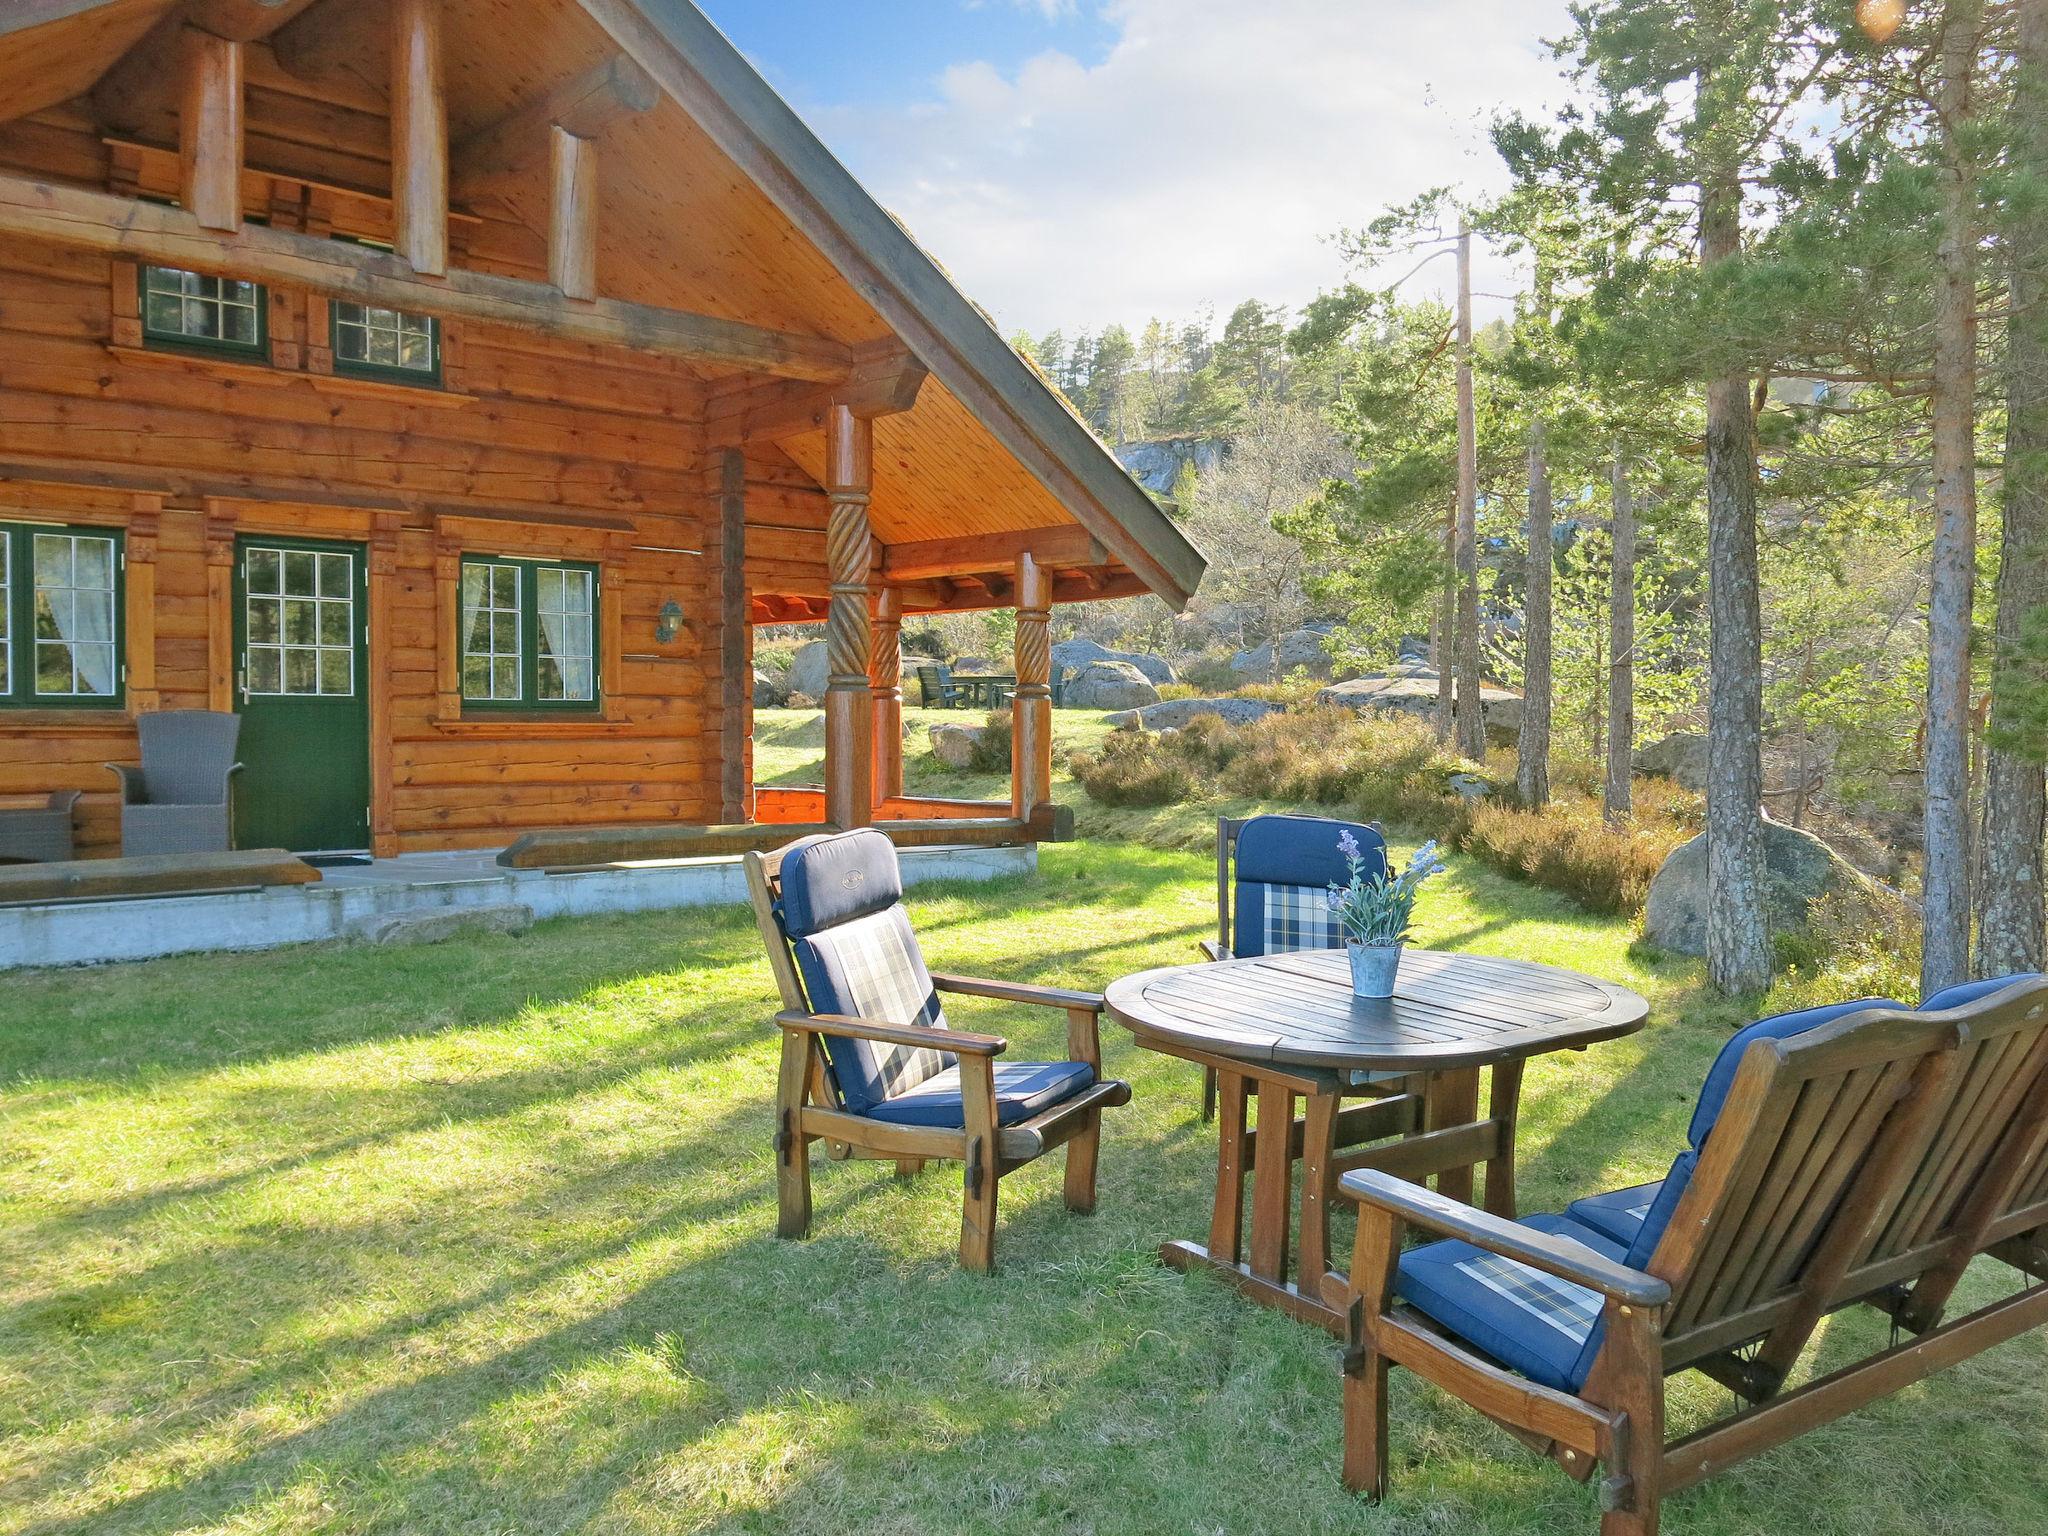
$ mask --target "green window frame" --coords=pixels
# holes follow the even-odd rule
[[[483,554],[464,554],[461,564],[457,642],[464,712],[594,713],[602,708],[599,646],[602,593],[598,566],[589,563],[534,560]]]
[[[263,284],[202,274],[168,266],[145,264],[138,267],[139,300],[145,346],[199,353],[268,362],[267,289]]]
[[[125,551],[120,529],[54,524],[0,524],[0,709],[43,708],[122,708],[125,704]]]
[[[434,388],[442,386],[441,322],[433,316],[369,305],[331,301],[328,306],[331,353],[336,374]]]

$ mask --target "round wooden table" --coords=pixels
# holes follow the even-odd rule
[[[1334,1330],[1341,1326],[1329,1264],[1328,1208],[1341,1172],[1371,1167],[1416,1180],[1435,1176],[1440,1194],[1469,1203],[1475,1167],[1486,1165],[1485,1204],[1495,1214],[1514,1215],[1514,1137],[1523,1064],[1530,1056],[1623,1036],[1641,1028],[1649,1012],[1644,998],[1625,988],[1554,967],[1523,961],[1410,949],[1403,954],[1393,998],[1356,999],[1343,951],[1311,951],[1156,969],[1121,979],[1107,989],[1107,1012],[1144,1047],[1217,1069],[1219,1086],[1217,1182],[1209,1242],[1167,1242],[1161,1258],[1179,1268],[1210,1267],[1253,1298]],[[1292,1166],[1301,1160],[1299,1253],[1293,1282],[1288,1277]],[[1268,1128],[1287,1127],[1288,1156],[1261,1156]],[[1243,1242],[1243,1186],[1247,1171],[1253,1178],[1249,1251]],[[1480,1069],[1492,1072],[1486,1118],[1479,1118]],[[1342,1098],[1383,1090],[1382,1096],[1345,1109]],[[1247,1122],[1251,1100],[1258,1102],[1256,1125]],[[1295,1118],[1294,1096],[1304,1099],[1304,1115]]]

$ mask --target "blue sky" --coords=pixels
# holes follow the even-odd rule
[[[1501,184],[1484,125],[1500,109],[1539,110],[1559,93],[1557,70],[1540,41],[1564,30],[1566,0],[697,0],[863,182],[1007,329],[1082,331],[1228,310],[1246,296],[1296,307],[1345,276],[1330,237],[1433,186],[1456,183],[1483,192]],[[1517,274],[1481,256],[1480,289],[1510,292]]]

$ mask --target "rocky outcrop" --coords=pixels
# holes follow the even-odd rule
[[[1220,439],[1188,437],[1125,443],[1114,450],[1117,458],[1129,475],[1158,497],[1173,497],[1183,473],[1190,467],[1199,473],[1207,472],[1221,465],[1227,450],[1226,443]]]
[[[1064,703],[1067,708],[1103,710],[1125,710],[1142,708],[1160,701],[1157,689],[1138,668],[1127,662],[1107,660],[1090,662],[1065,686]]]
[[[1248,682],[1270,682],[1302,671],[1319,680],[1333,676],[1334,664],[1328,650],[1328,633],[1315,628],[1305,627],[1287,633],[1262,645],[1235,653],[1229,662],[1232,671]]]
[[[758,668],[753,672],[753,703],[760,708],[780,708],[785,706],[789,694],[785,686]]]
[[[826,641],[819,640],[805,644],[796,651],[784,680],[784,687],[789,694],[804,694],[814,699],[823,697],[829,682],[829,670]]]
[[[1059,643],[1051,648],[1052,665],[1078,672],[1094,662],[1109,661],[1120,662],[1133,666],[1149,681],[1157,686],[1179,681],[1175,668],[1164,658],[1153,654],[1111,650],[1092,640],[1076,637]]]
[[[1111,716],[1110,723],[1121,729],[1161,731],[1184,727],[1198,716],[1213,715],[1232,725],[1245,725],[1274,713],[1284,713],[1284,706],[1256,700],[1234,698],[1169,699],[1140,709],[1127,710]]]
[[[1635,752],[1632,767],[1637,774],[1667,778],[1689,790],[1702,793],[1706,786],[1708,766],[1708,738],[1701,733],[1677,732]]]
[[[1437,706],[1439,679],[1436,672],[1422,663],[1401,663],[1383,673],[1356,678],[1318,690],[1317,704],[1366,712],[1385,712],[1432,716]],[[1518,737],[1522,713],[1522,696],[1496,686],[1483,684],[1480,693],[1487,736],[1497,744],[1510,744]]]
[[[1901,912],[1906,906],[1905,897],[1864,875],[1816,835],[1765,818],[1764,825],[1767,922],[1774,933],[1801,932],[1807,927],[1811,905],[1822,897],[1838,897],[1869,904],[1873,911]],[[1661,948],[1678,954],[1705,955],[1707,944],[1707,834],[1702,832],[1673,851],[1650,885],[1645,912],[1645,938]]]
[[[972,766],[976,747],[984,734],[983,728],[948,724],[933,725],[929,732],[934,757],[948,769],[963,770]]]

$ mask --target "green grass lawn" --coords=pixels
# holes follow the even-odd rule
[[[1595,1497],[1410,1376],[1395,1373],[1395,1497],[1372,1509],[1338,1484],[1339,1397],[1335,1342],[1154,1259],[1160,1240],[1204,1231],[1214,1145],[1197,1118],[1197,1074],[1106,1029],[1107,1064],[1137,1089],[1106,1130],[1099,1214],[1064,1213],[1057,1156],[1006,1181],[996,1277],[957,1270],[958,1168],[900,1181],[883,1164],[820,1165],[813,1239],[773,1239],[771,983],[747,914],[733,909],[581,920],[427,949],[328,948],[5,978],[0,993],[0,1531],[110,1536],[131,1532],[1218,1532],[1592,1532]],[[2048,1352],[2035,1336],[2009,1345],[1676,1499],[1666,1528],[1677,1533],[2004,1533],[2048,1530]],[[1700,1001],[1695,967],[1633,955],[1626,927],[1462,864],[1430,893],[1423,941],[1565,964],[1644,989],[1656,1011],[1642,1035],[1534,1065],[1521,1133],[1526,1208],[1659,1173],[1680,1140],[1694,1090],[1735,1013]],[[1083,842],[1045,850],[1036,878],[917,889],[910,904],[935,967],[1083,986],[1189,955],[1214,918],[1207,856]],[[968,1001],[955,1022],[1010,1032],[1019,1058],[1057,1052],[1061,1020]],[[1843,1316],[1825,1330],[1822,1365],[1882,1339],[1871,1319]],[[1677,1425],[1726,1406],[1723,1391],[1690,1377],[1674,1385]],[[1966,1300],[2004,1293],[2013,1276],[1985,1263]]]

